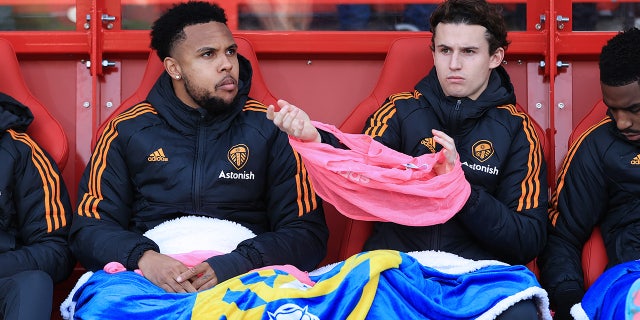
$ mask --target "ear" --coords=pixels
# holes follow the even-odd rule
[[[163,62],[164,66],[165,69],[172,79],[176,79],[176,76],[179,80],[180,79],[182,75],[181,69],[178,63],[174,58],[170,57],[166,57]]]
[[[493,69],[499,66],[502,62],[504,58],[504,54],[505,54],[504,48],[500,47],[491,55],[490,60],[490,69]]]

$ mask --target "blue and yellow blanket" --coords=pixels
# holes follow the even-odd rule
[[[538,304],[544,319],[550,319],[546,292],[539,285],[534,275],[526,267],[501,264],[487,264],[470,269],[440,268],[446,272],[427,266],[412,255],[390,250],[380,250],[362,253],[310,275],[313,285],[306,284],[291,274],[276,268],[271,268],[250,272],[228,280],[209,290],[197,293],[168,293],[132,271],[110,274],[100,271],[93,274],[73,295],[75,306],[74,319],[288,319],[493,319],[508,307],[521,300],[533,298]],[[437,260],[443,256],[433,255]]]

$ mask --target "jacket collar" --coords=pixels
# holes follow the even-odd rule
[[[436,68],[432,68],[429,74],[416,85],[415,89],[421,93],[429,106],[432,107],[435,113],[443,127],[448,134],[462,134],[471,129],[476,121],[489,110],[497,106],[516,103],[514,88],[506,71],[501,65],[491,71],[487,87],[475,101],[468,98],[460,98],[445,96],[441,86],[437,78]]]

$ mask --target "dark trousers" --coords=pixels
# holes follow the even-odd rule
[[[8,277],[0,278],[0,319],[9,320],[47,320],[51,318],[53,287],[53,282],[50,276],[46,273],[42,271],[25,271]]]
[[[537,307],[535,303],[532,299],[529,299],[518,302],[511,307],[506,310],[495,319],[497,320],[536,320],[540,319]]]

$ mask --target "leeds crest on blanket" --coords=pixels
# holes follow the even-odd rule
[[[319,320],[318,317],[308,312],[308,307],[301,308],[301,307],[295,304],[286,304],[279,307],[274,313],[268,312],[269,320]]]

